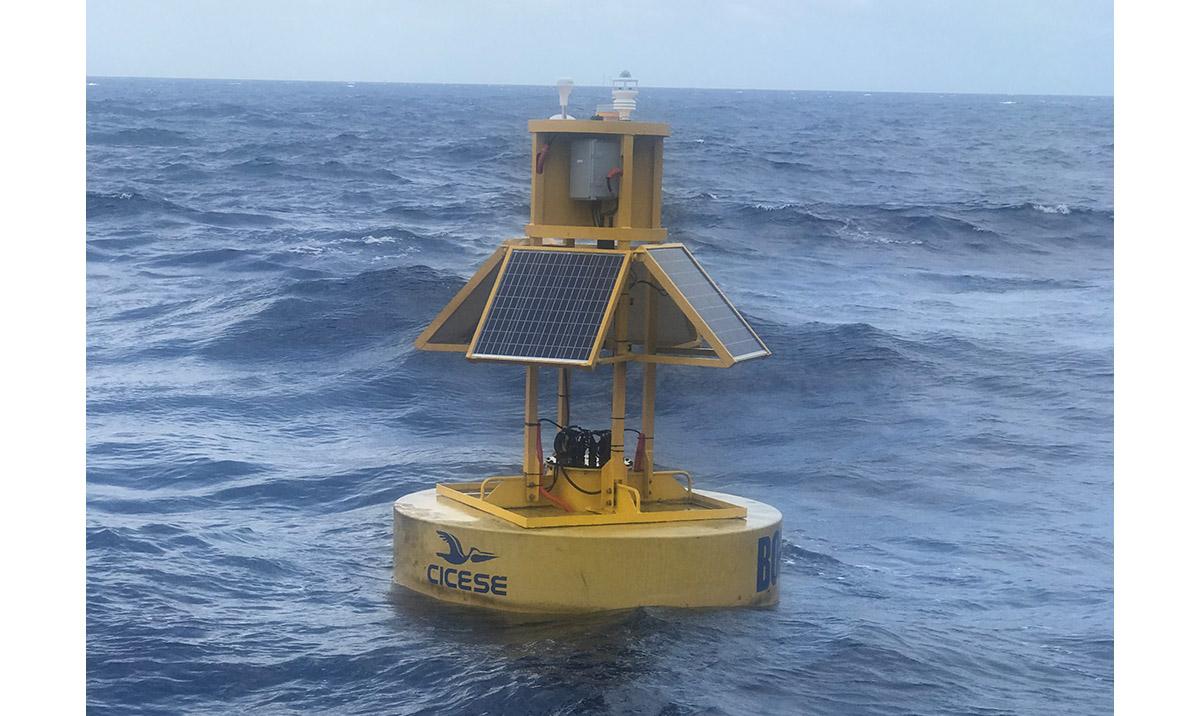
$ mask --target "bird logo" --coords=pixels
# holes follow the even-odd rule
[[[469,561],[475,563],[483,562],[491,560],[499,556],[492,553],[480,550],[473,546],[465,554],[459,539],[447,532],[438,530],[436,535],[448,545],[448,552],[437,552],[437,556],[454,565],[460,565]]]

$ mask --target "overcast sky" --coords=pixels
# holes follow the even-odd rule
[[[627,67],[647,86],[786,89],[1112,95],[1113,78],[1113,7],[1108,0],[755,0],[715,3],[698,0],[571,2],[532,0],[473,2],[449,0],[90,0],[87,5],[88,75],[214,78],[476,83],[549,84],[562,75],[596,86]]]

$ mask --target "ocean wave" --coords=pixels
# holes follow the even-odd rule
[[[200,351],[207,357],[225,360],[265,361],[280,360],[320,360],[352,349],[395,342],[426,324],[425,306],[445,303],[453,294],[455,281],[423,265],[365,272],[346,279],[317,279],[292,282],[273,296],[266,305],[251,316],[232,323],[217,336],[205,342]]]
[[[766,501],[783,511],[781,603],[771,611],[646,609],[582,619],[535,615],[520,621],[391,591],[390,501],[440,482],[519,473],[524,370],[415,348],[412,341],[501,239],[520,234],[528,215],[529,167],[525,118],[553,112],[546,88],[136,80],[105,78],[88,88],[87,151],[88,704],[96,713],[267,711],[386,713],[402,702],[417,711],[577,713],[907,712],[1100,713],[1111,706],[1112,204],[1111,102],[990,97],[749,92],[653,89],[640,113],[673,119],[664,173],[663,226],[694,249],[774,353],[727,370],[665,365],[658,370],[656,454],[660,465],[692,470],[698,486]],[[572,419],[592,429],[610,424],[611,366],[574,372]],[[642,369],[629,368],[629,427],[637,427]],[[542,369],[542,415],[554,416],[553,369]],[[777,651],[773,666],[754,657],[767,642]]]
[[[152,214],[162,217],[212,226],[234,228],[250,228],[272,226],[281,222],[278,218],[264,214],[227,211],[199,211],[159,197],[155,197],[136,192],[98,192],[88,191],[86,195],[86,209],[89,219],[96,220]]]
[[[172,147],[190,145],[194,141],[186,134],[179,131],[148,127],[130,129],[122,129],[115,132],[88,132],[86,140],[87,145],[147,146]]]

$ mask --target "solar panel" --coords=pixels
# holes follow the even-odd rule
[[[557,250],[513,249],[499,280],[493,301],[482,322],[468,357],[529,362],[589,364],[610,305],[616,298],[617,281],[626,260],[626,254]]]
[[[743,318],[702,269],[691,254],[682,246],[649,249],[647,255],[677,287],[715,336],[731,354],[735,362],[770,354],[769,350],[754,333]]]

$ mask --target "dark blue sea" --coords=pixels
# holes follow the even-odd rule
[[[669,122],[663,218],[673,238],[688,244],[775,353],[727,371],[671,366],[660,371],[657,455],[661,464],[692,469],[700,486],[766,501],[785,513],[781,604],[776,609],[691,611],[655,608],[569,620],[518,620],[434,603],[391,588],[391,501],[437,482],[516,470],[520,457],[522,371],[414,349],[412,340],[500,240],[519,235],[528,216],[529,142],[525,121],[557,112],[553,87],[184,81],[90,78],[87,90],[87,701],[93,714],[361,713],[418,714],[1099,714],[1113,708],[1113,108],[1111,98],[643,89],[636,117]],[[602,428],[608,412],[605,372],[580,379],[576,419]],[[580,107],[605,101],[602,89],[576,88]]]

